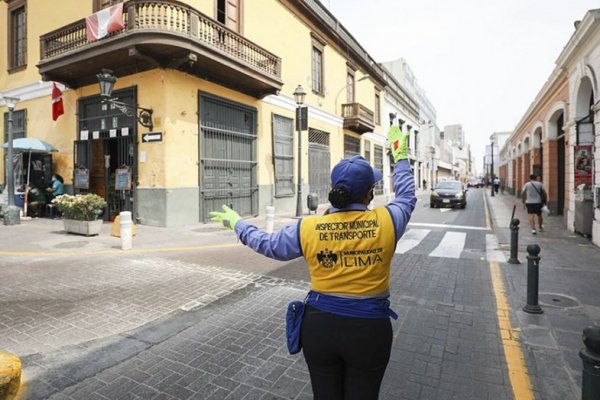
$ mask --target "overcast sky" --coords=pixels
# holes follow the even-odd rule
[[[444,125],[461,124],[476,160],[476,169],[481,173],[484,148],[493,132],[513,130],[554,69],[555,62],[574,31],[574,21],[582,19],[588,10],[600,7],[599,0],[331,0],[320,0],[378,63],[404,57],[437,112],[437,125],[443,130]]]

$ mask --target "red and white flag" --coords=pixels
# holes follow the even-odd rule
[[[87,17],[86,18],[86,33],[88,41],[94,41],[105,37],[107,34],[124,28],[123,19],[123,3],[119,3],[115,5],[101,10]]]
[[[53,82],[52,93],[52,118],[55,122],[60,115],[64,114],[62,94],[61,90],[57,87],[55,82]]]

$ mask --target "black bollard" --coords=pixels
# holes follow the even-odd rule
[[[580,350],[579,354],[583,362],[582,387],[582,400],[595,400],[600,399],[600,327],[591,326],[583,329],[583,340],[585,347]]]
[[[518,236],[520,220],[516,218],[512,218],[510,225],[511,234],[510,249],[510,257],[507,263],[514,264],[519,264],[521,263],[518,258]]]
[[[543,311],[538,303],[539,275],[539,262],[540,258],[538,255],[540,252],[540,247],[536,244],[526,246],[528,254],[527,259],[528,259],[527,274],[527,304],[523,307],[523,311],[534,314],[541,314]]]

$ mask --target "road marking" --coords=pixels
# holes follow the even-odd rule
[[[396,247],[395,254],[403,254],[415,247],[424,239],[431,230],[425,229],[411,229],[404,234],[404,235],[398,242]]]
[[[494,261],[504,263],[506,263],[506,257],[504,253],[500,250],[498,250],[499,246],[497,237],[493,234],[486,234],[486,259],[489,261]]]
[[[496,300],[497,316],[501,339],[507,364],[508,372],[509,377],[515,399],[524,400],[534,400],[531,383],[523,354],[521,350],[519,339],[519,330],[513,328],[510,321],[510,307],[507,300],[502,276],[497,262],[493,261],[489,263],[494,293]]]
[[[425,223],[411,222],[407,225],[412,226],[419,226],[435,228],[444,228],[457,229],[478,230],[492,230],[488,227],[480,227],[461,225],[436,224],[430,223]]]
[[[0,251],[0,255],[24,257],[54,257],[58,256],[63,257],[89,255],[112,254],[143,253],[173,252],[195,250],[202,250],[242,246],[241,242],[234,244],[205,245],[201,246],[188,246],[164,248],[139,248],[127,250],[116,249],[85,252],[30,252],[8,251]]]
[[[441,213],[451,211],[454,209],[450,208],[440,208],[439,210]]]
[[[486,228],[490,229],[491,227],[491,215],[489,211],[487,197],[485,191],[483,194],[484,203],[485,217]]]
[[[434,251],[430,253],[431,257],[459,258],[465,245],[466,236],[466,232],[447,232],[439,244]]]

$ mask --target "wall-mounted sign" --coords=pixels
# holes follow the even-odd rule
[[[89,189],[89,170],[85,168],[79,168],[74,170],[74,182],[73,184],[74,188],[81,189]]]
[[[142,141],[143,143],[152,142],[158,142],[162,141],[162,132],[152,132],[150,133],[142,134]]]
[[[132,181],[131,172],[130,168],[126,167],[122,167],[115,170],[115,190],[124,190],[126,191],[131,190]]]
[[[574,149],[575,158],[574,171],[574,185],[576,190],[581,184],[585,185],[584,189],[591,190],[592,180],[592,166],[593,160],[592,145],[576,145]]]

